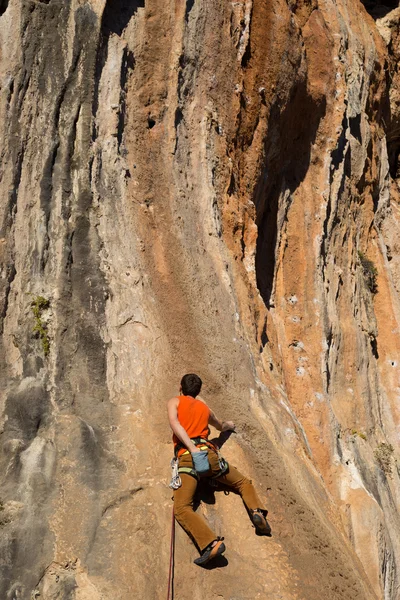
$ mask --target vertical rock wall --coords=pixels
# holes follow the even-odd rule
[[[164,597],[168,573],[171,494],[168,486],[171,445],[164,407],[184,372],[197,371],[204,381],[204,396],[218,415],[235,420],[238,432],[223,446],[226,457],[252,477],[270,510],[273,538],[257,538],[238,497],[222,497],[200,508],[227,542],[227,563],[214,570],[200,570],[191,563],[197,553],[182,531],[177,532],[175,598],[236,598],[398,600],[400,543],[399,428],[399,150],[400,146],[398,80],[399,10],[371,12],[356,0],[243,1],[225,3],[104,0],[12,0],[0,3],[0,122],[2,126],[0,228],[0,387],[1,391],[0,468],[0,596],[8,599],[99,600]]]

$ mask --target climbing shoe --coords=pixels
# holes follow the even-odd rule
[[[216,557],[222,554],[226,550],[225,544],[221,540],[217,540],[214,546],[212,546],[212,543],[206,547],[201,556],[194,560],[195,565],[203,566]]]
[[[266,518],[268,511],[259,509],[253,511],[251,516],[253,524],[255,525],[256,530],[256,534],[259,535],[271,536],[271,528]]]

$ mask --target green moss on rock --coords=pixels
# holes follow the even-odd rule
[[[50,343],[47,331],[47,325],[43,322],[42,317],[43,311],[50,307],[50,301],[42,296],[37,296],[32,300],[31,305],[31,309],[33,313],[35,320],[35,324],[32,331],[41,339],[43,351],[45,356],[48,356],[50,349]]]

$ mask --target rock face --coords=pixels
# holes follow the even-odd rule
[[[227,542],[227,560],[206,571],[192,565],[197,551],[180,529],[176,535],[175,599],[276,600],[398,600],[400,596],[400,485],[398,464],[400,433],[400,251],[400,9],[356,0],[241,0],[237,2],[134,0],[2,0],[0,4],[0,120],[2,137],[0,183],[0,407],[0,597],[9,600],[123,600],[166,597],[172,501],[168,487],[171,444],[165,406],[185,372],[197,372],[204,380],[203,396],[221,418],[235,420],[238,432],[225,443],[224,456],[252,477],[269,509],[273,538],[257,538],[238,497],[217,495],[217,506],[205,502],[200,508]]]

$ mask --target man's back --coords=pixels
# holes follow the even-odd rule
[[[185,396],[183,395],[178,397],[179,402],[177,406],[177,413],[179,422],[184,428],[190,438],[207,438],[209,434],[208,422],[209,423],[210,410],[207,405],[203,402],[190,396]],[[173,440],[175,446],[181,443],[178,438],[174,433]]]

